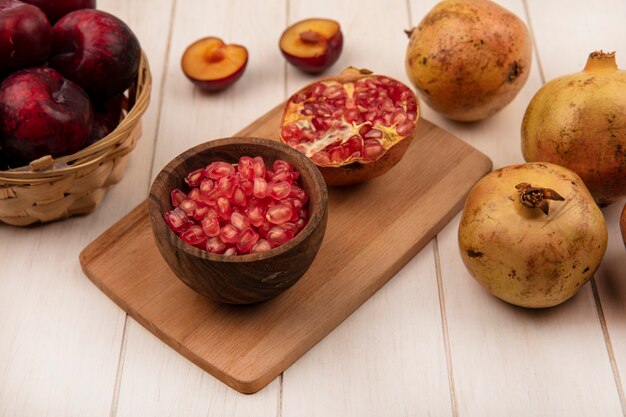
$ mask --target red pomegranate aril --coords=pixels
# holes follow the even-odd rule
[[[397,110],[392,114],[391,119],[393,124],[400,124],[407,120],[407,113],[402,110]]]
[[[211,237],[218,236],[220,232],[220,228],[219,219],[216,217],[206,217],[201,220],[201,226],[203,231],[207,236]]]
[[[196,207],[193,212],[192,216],[195,220],[199,221],[206,217],[210,210],[214,211],[212,208],[205,204],[201,202],[196,202]]]
[[[177,188],[176,188],[172,190],[170,194],[171,198],[171,203],[174,208],[178,207],[178,206],[183,200],[187,199],[187,195],[179,189]]]
[[[177,232],[183,231],[189,225],[185,218],[180,217],[180,212],[185,213],[181,211],[176,211],[178,208],[164,213],[164,218],[166,222],[172,231]]]
[[[223,254],[225,256],[232,256],[237,255],[239,254],[236,247],[234,246],[230,246],[232,247],[227,247]]]
[[[300,217],[295,223],[298,228],[298,230],[302,230],[306,225],[307,223],[307,219]]]
[[[298,226],[294,223],[292,222],[288,222],[278,226],[282,229],[293,234],[294,235],[296,234],[298,230]]]
[[[259,177],[263,178],[265,175],[266,167],[264,161],[261,157],[254,157],[252,161],[252,170],[254,171],[255,177]]]
[[[263,178],[258,178],[258,177],[254,179],[254,184],[253,193],[254,197],[259,198],[261,199],[266,197],[267,195],[268,189],[268,185],[265,179]]]
[[[414,126],[414,125],[413,121],[409,120],[408,120],[396,126],[396,132],[401,135],[407,135],[413,130]]]
[[[285,230],[277,226],[271,228],[267,233],[266,239],[271,245],[276,246],[282,245],[293,238],[293,233]]]
[[[227,198],[223,197],[219,197],[217,200],[217,211],[219,215],[222,219],[226,220],[230,219],[230,218],[232,211],[230,202]]]
[[[280,181],[278,182],[270,182],[268,185],[268,190],[267,194],[272,198],[276,200],[281,200],[288,197],[291,191],[291,186],[289,182],[285,181]]]
[[[263,239],[259,239],[254,246],[250,249],[249,253],[259,253],[268,251],[272,249],[272,247],[267,240]]]
[[[219,236],[222,241],[226,243],[235,243],[238,239],[239,234],[239,230],[234,226],[231,224],[227,224],[222,227],[220,231]]]
[[[272,168],[275,173],[281,172],[284,171],[289,172],[293,172],[293,166],[287,162],[283,160],[277,160],[273,163]]]
[[[204,170],[204,175],[211,179],[218,180],[223,177],[235,174],[235,167],[231,164],[221,161],[216,161],[208,165]]]
[[[203,231],[202,227],[196,224],[189,226],[189,228],[179,234],[182,240],[189,244],[193,246],[199,246],[201,247],[205,245],[207,240],[207,237]]]
[[[238,212],[233,212],[230,220],[232,225],[236,227],[240,231],[250,227],[250,223],[247,217],[242,214]]]
[[[188,199],[181,202],[178,207],[179,208],[183,211],[184,211],[187,216],[193,216],[193,214],[197,206],[196,202],[194,200]]]
[[[199,169],[189,173],[185,179],[185,182],[191,187],[195,187],[199,186],[203,178],[204,178],[203,173],[204,169]]]
[[[271,176],[270,181],[273,182],[278,182],[285,181],[289,183],[290,184],[292,184],[294,180],[293,176],[291,172],[283,171],[278,171],[280,172],[276,172]]]
[[[214,162],[203,169],[194,170],[184,178],[187,183],[194,184],[187,195],[179,188],[172,190],[170,194],[173,209],[164,213],[164,218],[170,229],[177,233],[183,241],[212,253],[217,253],[225,256],[266,251],[292,238],[301,228],[305,221],[302,217],[302,211],[306,217],[306,211],[303,206],[309,198],[306,193],[299,185],[300,173],[288,162],[276,159],[269,170],[261,157],[247,157],[243,156],[235,165],[219,161]],[[267,234],[278,226],[281,227],[272,232],[271,242],[267,240]]]
[[[235,187],[235,177],[230,175],[220,178],[218,181],[217,188],[222,196],[230,198],[233,194]]]
[[[383,145],[379,141],[373,140],[365,140],[363,150],[364,156],[369,159],[375,159],[383,153],[384,149]]]
[[[212,237],[207,240],[206,247],[207,252],[212,253],[223,254],[226,249],[226,245],[220,238],[216,236],[217,237]]]
[[[290,220],[292,215],[292,209],[289,205],[285,204],[278,204],[268,209],[266,215],[266,219],[271,223],[278,225],[282,224]]]
[[[243,187],[241,186],[237,186],[234,190],[232,197],[232,204],[236,206],[245,207],[247,204],[247,198],[246,193]]]
[[[242,179],[250,179],[254,178],[254,172],[252,169],[252,157],[244,156],[239,159],[238,164],[238,168],[239,174]]]
[[[201,181],[199,188],[200,193],[206,195],[207,195],[213,190],[215,186],[215,182],[211,179],[206,178]]]
[[[245,253],[249,252],[252,247],[256,244],[259,239],[259,235],[251,228],[247,228],[240,233],[239,238],[236,244],[237,249],[242,252]]]

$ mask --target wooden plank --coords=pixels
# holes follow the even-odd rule
[[[486,293],[470,276],[464,267],[458,254],[457,235],[459,215],[438,236],[443,286],[458,415],[469,416],[499,415],[516,416],[538,415],[571,416],[622,415],[620,406],[590,286],[585,286],[575,298],[559,307],[543,311],[532,311],[509,306]],[[495,167],[523,162],[519,142],[519,128],[526,106],[541,84],[538,62],[534,60],[529,80],[515,100],[501,112],[484,121],[471,124],[453,123],[433,114],[432,109],[425,110],[426,116],[463,138],[493,158]],[[534,7],[553,22],[566,12],[574,28],[579,26],[583,11],[563,2],[559,12],[546,10],[547,2],[529,2],[530,8]],[[437,1],[410,2],[414,22],[418,22]],[[498,2],[525,20],[523,1],[509,0]],[[551,23],[545,30],[545,35],[535,38],[541,49],[549,36],[554,36],[561,31]],[[566,59],[560,49],[551,57],[554,61]],[[572,41],[572,48],[579,47]],[[577,10],[570,14],[567,10]]]
[[[77,258],[82,248],[144,198],[146,194],[136,193],[137,189],[146,190],[157,120],[162,61],[165,50],[167,31],[160,30],[169,22],[169,0],[160,0],[147,9],[143,4],[121,0],[102,0],[97,3],[99,8],[113,13],[126,22],[137,35],[152,65],[153,85],[152,103],[142,120],[144,133],[131,157],[123,181],[110,188],[100,207],[90,215],[30,228],[15,228],[0,224],[0,251],[4,260],[0,292],[0,416],[76,416],[81,415],[110,416],[126,314],[84,280]]]
[[[209,302],[185,286],[168,268],[156,249],[144,203],[86,248],[81,255],[81,262],[87,275],[118,304],[165,342],[227,384],[242,392],[256,392],[267,384],[348,316],[375,292],[425,246],[459,209],[465,195],[474,182],[490,170],[491,162],[484,155],[423,119],[418,125],[416,146],[411,146],[402,160],[394,168],[395,176],[379,177],[357,187],[329,189],[328,227],[320,251],[307,273],[288,291],[268,302],[243,308]],[[271,120],[277,136],[282,111],[277,107]],[[371,239],[371,231],[380,227],[376,239]]]
[[[283,416],[380,416],[451,415],[451,402],[438,296],[437,279],[434,267],[434,244],[429,244],[388,283],[326,338],[312,349],[283,374]],[[290,1],[289,23],[313,16],[332,18],[340,22],[345,41],[341,57],[324,75],[336,74],[348,66],[364,67],[395,78],[411,86],[404,70],[404,60],[407,38],[402,29],[410,27],[405,0],[397,0],[380,3],[351,0],[347,1],[318,0],[314,2],[306,1]],[[286,88],[290,94],[310,82],[312,78],[289,66]],[[380,227],[373,227],[373,234],[379,233]],[[399,175],[392,170],[388,175]]]
[[[176,8],[171,15],[174,20],[169,57],[165,68],[164,99],[156,145],[157,151],[153,166],[152,177],[176,154],[202,141],[230,135],[264,113],[267,109],[284,100],[284,64],[276,43],[285,22],[286,0],[267,1],[260,8],[250,2],[176,1]],[[278,414],[280,384],[277,380],[256,396],[244,396],[227,387],[156,338],[135,321],[130,318],[125,358],[121,378],[117,416],[149,415],[154,416],[270,416]],[[180,68],[180,58],[187,44],[204,36],[218,36],[229,42],[239,43],[247,47],[250,56],[246,72],[238,82],[227,90],[216,94],[206,94],[196,90],[184,76]],[[143,199],[147,194],[147,188],[141,188]],[[153,7],[139,1],[145,7]]]
[[[581,71],[585,64],[589,53],[595,50],[616,51],[616,58],[619,69],[626,69],[626,28],[623,23],[626,18],[626,2],[619,0],[604,0],[592,4],[579,0],[569,1],[560,0],[549,2],[545,7],[530,3],[528,8],[536,37],[541,40],[538,49],[546,82],[562,75]],[[626,413],[626,404],[623,387],[626,370],[626,327],[624,321],[626,314],[626,259],[619,229],[619,215],[626,202],[624,198],[603,210],[609,233],[609,245],[601,265],[594,278],[597,285],[597,305],[617,387],[604,387],[610,392],[617,390],[621,400],[623,413]]]

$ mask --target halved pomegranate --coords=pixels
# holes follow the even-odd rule
[[[402,83],[386,76],[372,74],[371,71],[348,68],[336,77],[323,79],[305,87],[293,95],[288,101],[284,111],[280,134],[281,140],[309,157],[319,168],[328,185],[351,185],[382,175],[399,162],[415,135],[419,109],[417,97],[411,89]]]

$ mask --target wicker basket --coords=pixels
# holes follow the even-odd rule
[[[100,203],[109,185],[117,183],[121,180],[129,154],[134,148],[141,134],[141,117],[149,105],[152,79],[146,55],[142,54],[137,80],[129,90],[128,97],[124,104],[125,111],[122,119],[113,132],[90,146],[70,155],[54,159],[48,155],[31,162],[28,166],[0,172],[0,221],[13,225],[23,226],[38,222],[47,222],[93,211]]]

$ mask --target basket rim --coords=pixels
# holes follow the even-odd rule
[[[30,163],[45,159],[47,163],[52,168],[39,171],[33,170],[31,166],[27,165],[4,171],[0,170],[0,187],[9,185],[24,185],[49,182],[97,164],[106,159],[115,152],[116,145],[124,140],[140,121],[149,104],[152,87],[152,77],[148,60],[144,50],[142,49],[136,84],[137,91],[134,96],[134,105],[115,129],[106,136],[93,144],[72,154],[54,159],[49,154]],[[65,165],[73,161],[77,162],[71,165]]]

